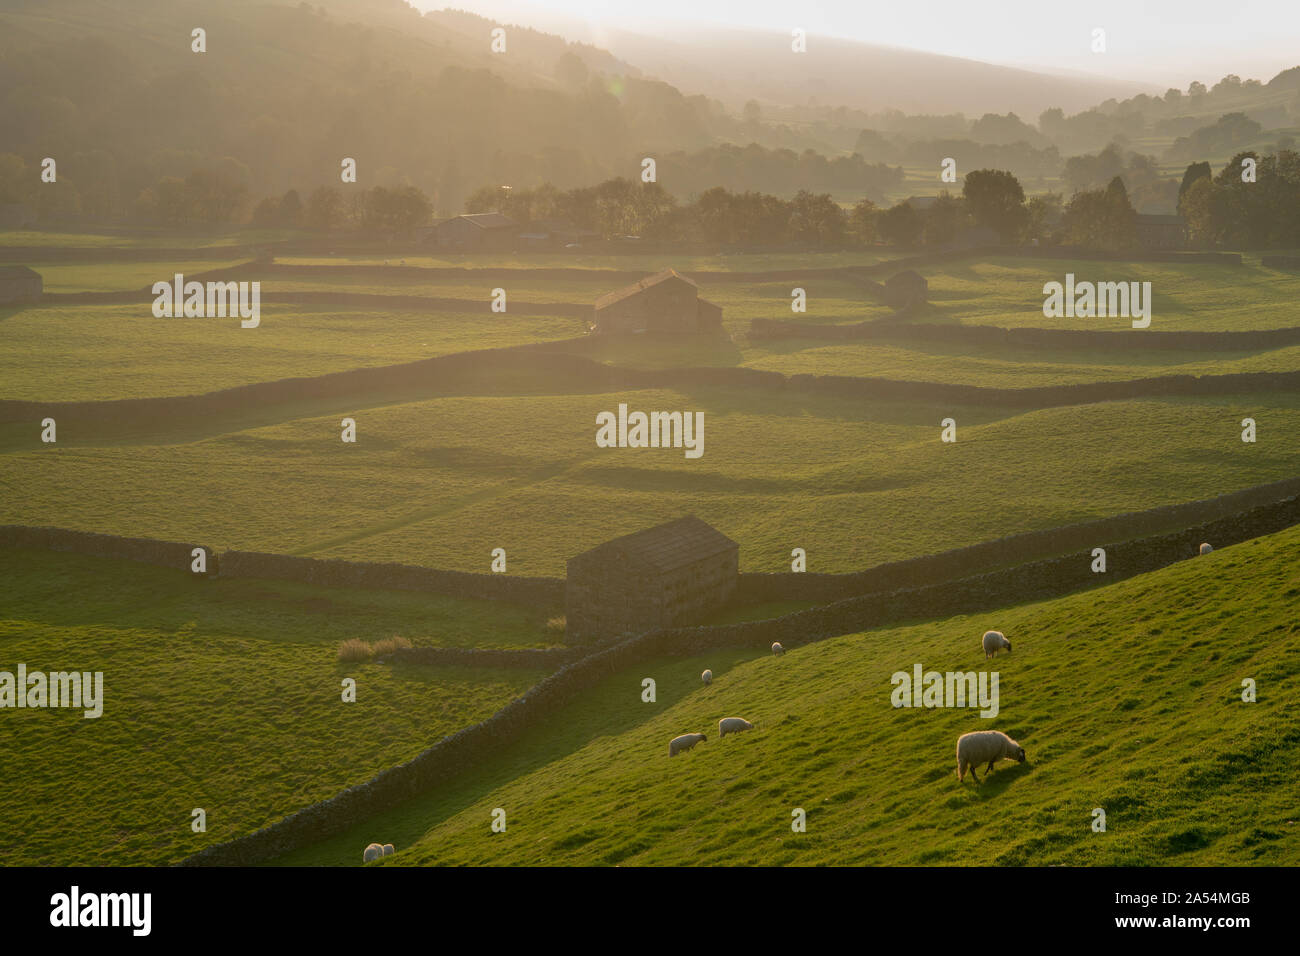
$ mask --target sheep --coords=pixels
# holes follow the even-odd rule
[[[1205,555],[1210,553],[1213,551],[1213,547],[1208,543],[1201,543],[1199,546],[1199,555]]]
[[[964,782],[965,772],[969,769],[976,783],[981,783],[975,771],[979,764],[987,762],[986,777],[993,769],[995,763],[1002,759],[1014,759],[1023,764],[1026,759],[1025,750],[1014,740],[1002,732],[989,730],[966,733],[959,737],[957,744],[958,776],[960,782]]]
[[[771,649],[773,654],[778,656],[784,653],[784,649],[780,642],[774,642]]]
[[[363,862],[368,863],[380,858],[383,854],[383,848],[380,844],[372,843],[365,848],[363,855]]]
[[[706,685],[711,684],[713,674],[710,669],[707,669],[702,672],[701,677],[702,682]]]
[[[390,844],[385,844],[382,846],[383,856],[389,856],[395,854],[395,849],[394,845]]]
[[[1009,654],[1012,649],[1011,644],[1000,631],[990,630],[983,635],[982,644],[987,659],[995,656],[999,650],[1005,649]]]
[[[728,717],[719,720],[719,738],[723,737],[729,732],[734,733],[753,729],[753,724],[745,719],[737,717]]]
[[[707,739],[705,734],[701,733],[688,733],[673,738],[670,742],[670,747],[669,756],[672,757],[683,751],[688,750],[695,746],[699,742]]]

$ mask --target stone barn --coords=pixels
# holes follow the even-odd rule
[[[885,284],[885,299],[888,304],[897,309],[924,303],[928,295],[928,281],[915,270],[906,270],[891,277]]]
[[[738,583],[738,544],[699,518],[689,516],[618,538],[568,560],[566,590],[566,639],[571,642],[589,641],[629,632],[636,633],[688,623],[728,602]]]
[[[498,212],[460,215],[435,224],[432,228],[432,242],[441,248],[468,251],[491,250],[501,251],[511,249],[515,243],[518,227],[514,220]]]
[[[603,296],[594,305],[596,333],[695,333],[721,330],[721,307],[700,298],[697,284],[670,268]]]
[[[43,281],[41,275],[23,264],[14,266],[0,266],[0,305],[26,301],[35,301],[41,297],[43,290]]]

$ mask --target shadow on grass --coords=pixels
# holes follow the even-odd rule
[[[655,677],[657,700],[652,705],[640,701],[641,686],[630,682],[627,674],[613,677],[589,689],[565,709],[544,720],[498,752],[428,792],[357,823],[342,834],[270,861],[268,865],[355,865],[360,859],[360,850],[381,836],[401,849],[409,848],[441,823],[486,800],[494,792],[523,776],[571,755],[601,737],[618,736],[646,723],[692,694],[710,694],[734,667],[764,654],[752,649],[718,649],[695,658],[656,658],[638,665],[640,673]],[[710,688],[701,683],[699,673],[705,666],[713,671],[714,683]],[[667,758],[667,737],[646,759]],[[483,827],[486,834],[490,823],[488,809],[484,810]]]

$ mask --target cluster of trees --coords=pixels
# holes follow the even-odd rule
[[[429,197],[416,187],[407,186],[391,188],[379,186],[363,189],[347,190],[332,186],[322,186],[311,191],[304,204],[297,189],[290,189],[280,197],[268,197],[259,202],[253,213],[253,224],[264,227],[303,228],[325,231],[348,229],[374,235],[409,235],[413,228],[430,223],[434,208]]]
[[[1193,163],[1188,167],[1179,190],[1178,208],[1187,223],[1190,237],[1205,246],[1224,245],[1240,248],[1292,248],[1300,246],[1300,152],[1280,149],[1276,154],[1261,156],[1253,152],[1238,153],[1217,175],[1213,175],[1209,163]],[[1243,159],[1255,160],[1255,182],[1242,182]]]
[[[593,187],[561,190],[550,183],[531,189],[484,186],[472,193],[466,205],[468,213],[501,212],[518,221],[562,220],[599,233],[604,238],[631,236],[679,241],[703,241],[721,245],[778,246],[793,244],[821,248],[836,248],[857,238],[849,227],[851,219],[829,194],[800,190],[789,200],[754,190],[734,191],[718,186],[704,190],[692,201],[682,205],[658,183],[642,183],[618,177]]]
[[[754,190],[734,191],[718,186],[705,190],[688,203],[680,204],[659,185],[615,179],[587,189],[561,190],[548,183],[534,189],[482,187],[470,195],[468,212],[501,212],[518,221],[563,220],[597,231],[606,238],[629,235],[680,241],[698,241],[725,246],[781,246],[793,244],[817,249],[867,245],[881,241],[903,247],[948,245],[963,240],[967,228],[984,225],[1005,243],[1048,236],[1060,209],[1060,197],[1036,197],[1028,202],[1018,178],[1004,170],[977,170],[966,175],[960,196],[945,192],[923,208],[907,200],[885,209],[866,197],[847,210],[835,202],[830,194],[799,190],[790,200]]]
[[[903,169],[880,162],[870,162],[860,153],[830,159],[814,150],[767,149],[755,142],[743,147],[728,144],[691,152],[673,152],[657,158],[657,177],[680,195],[695,195],[721,183],[734,190],[771,192],[782,195],[791,195],[801,189],[870,196],[878,200],[901,185],[906,177]]]
[[[1154,212],[1172,212],[1176,206],[1178,183],[1176,179],[1162,175],[1156,158],[1133,152],[1124,153],[1118,143],[1112,143],[1095,155],[1083,155],[1069,158],[1065,163],[1062,175],[1067,189],[1073,193],[1106,187],[1116,176],[1121,177],[1135,209]]]
[[[142,221],[172,225],[191,224],[219,224],[231,222],[248,191],[248,169],[235,160],[227,158],[215,165],[194,170],[184,177],[166,176],[141,191],[135,201],[135,215]]]

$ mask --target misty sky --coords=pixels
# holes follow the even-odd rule
[[[558,27],[568,17],[672,36],[680,24],[702,21],[787,33],[795,26],[817,33],[1018,66],[1089,72],[1184,89],[1193,78],[1211,85],[1228,72],[1266,81],[1282,69],[1300,64],[1300,0],[990,0],[981,4],[955,0],[640,0],[415,0],[424,9],[451,6],[564,34]],[[1093,27],[1106,28],[1108,53],[1096,55],[1089,50]]]

